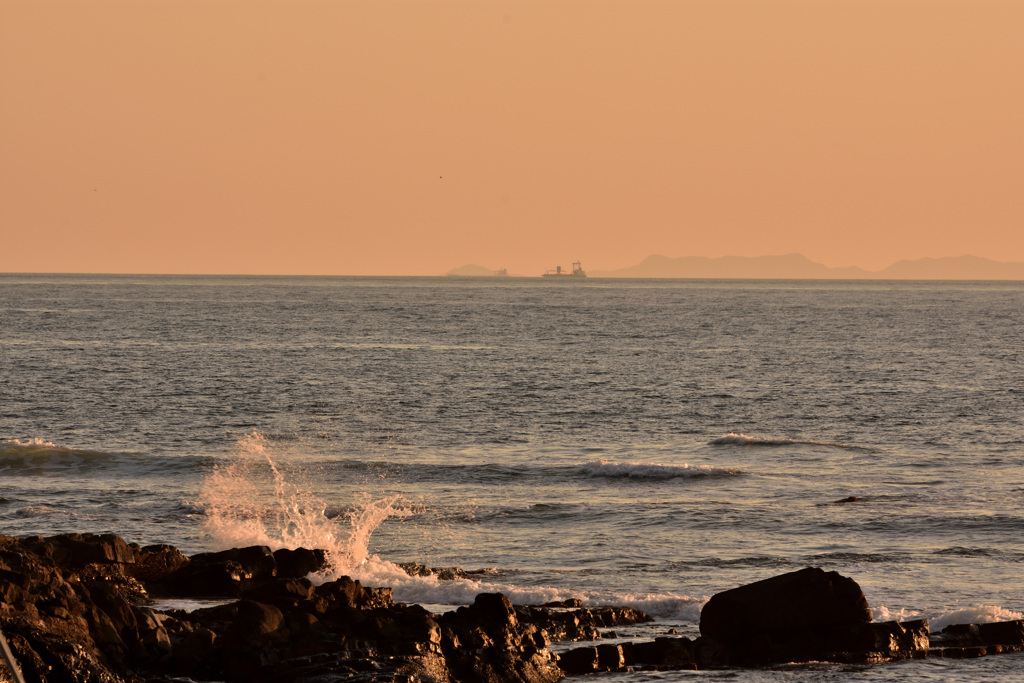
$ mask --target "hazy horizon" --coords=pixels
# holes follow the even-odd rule
[[[1024,262],[1024,88],[1024,42],[1019,40],[1024,4],[1007,0],[861,1],[745,0],[662,3],[654,0],[460,2],[227,0],[215,3],[112,0],[0,0],[0,272],[72,272],[435,275],[474,261],[530,275],[579,259],[593,271],[623,268],[657,253],[716,256],[800,253],[825,266],[878,270],[900,260],[968,254],[1000,261]]]
[[[256,277],[267,276],[292,277],[442,277],[450,275],[467,275],[458,271],[481,270],[468,276],[488,276],[504,268],[511,277],[540,277],[543,272],[527,273],[515,272],[501,266],[493,267],[479,263],[468,263],[440,272],[421,275],[406,273],[354,274],[350,273],[272,273],[250,272],[146,272],[110,271],[0,271],[0,275],[46,275],[177,276],[215,277],[220,276]],[[668,257],[660,254],[652,254],[637,263],[601,270],[585,268],[590,277],[634,277],[626,272],[640,268],[652,260],[659,259],[670,261],[702,261],[712,265],[726,263],[730,261],[746,262],[767,261],[794,258],[806,260],[807,265],[822,266],[801,254],[769,255],[742,257],[731,255],[716,258],[701,256]],[[872,270],[851,266],[845,269],[862,271],[862,277],[868,279],[900,265],[925,266],[949,262],[950,267],[960,260],[976,260],[991,261],[992,266],[1019,266],[1022,276],[1014,279],[1024,279],[1024,262],[997,261],[967,254],[955,257],[924,258],[898,261],[880,269]],[[769,275],[765,279],[804,279],[809,276],[794,272],[790,277]],[[664,275],[639,275],[635,277],[671,278],[706,277],[705,275],[682,276]],[[823,276],[818,279],[850,279],[841,274]],[[960,279],[956,277],[923,277],[913,279]],[[994,280],[1008,279],[997,277],[982,277],[966,279]],[[721,275],[721,279],[737,279],[735,275]],[[745,276],[760,279],[758,275]],[[567,266],[569,261],[557,265]],[[839,272],[840,268],[829,269]]]

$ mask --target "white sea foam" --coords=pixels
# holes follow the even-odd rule
[[[680,621],[693,624],[699,623],[701,610],[708,600],[710,596],[704,596],[699,598],[674,594],[644,594],[622,593],[601,596],[584,600],[584,606],[613,605],[620,605],[633,607],[642,611],[657,619]]]
[[[919,611],[903,608],[891,610],[884,605],[877,605],[872,608],[873,614],[873,621],[877,622],[896,621],[905,621],[920,618],[921,614]]]
[[[931,632],[938,632],[948,626],[956,624],[972,624],[1019,620],[1024,619],[1024,614],[996,606],[981,605],[973,607],[956,609],[947,611],[937,616],[929,618],[929,628]]]
[[[631,462],[620,463],[602,460],[597,462],[589,462],[582,466],[583,472],[594,477],[632,478],[645,479],[662,479],[741,475],[744,471],[734,468],[718,467],[707,465],[691,465],[687,464],[671,465],[653,463]]]
[[[515,604],[539,604],[576,598],[586,607],[609,605],[631,606],[641,610],[656,618],[677,620],[695,624],[699,622],[700,611],[708,597],[696,598],[674,594],[594,593],[543,586],[521,586],[505,582],[466,578],[442,580],[435,576],[410,576],[400,567],[373,555],[359,565],[342,570],[334,568],[312,577],[317,584],[346,575],[370,586],[388,586],[393,588],[394,599],[399,602],[440,605],[465,605],[473,602],[478,594],[486,592],[499,592],[504,594]]]
[[[197,610],[224,605],[235,601],[235,598],[191,598],[187,599],[177,598],[161,598],[152,601],[148,606],[153,609],[159,612],[171,610],[175,609],[187,612],[193,612]]]
[[[775,439],[749,436],[744,434],[730,433],[714,439],[709,442],[710,445],[760,446],[810,445],[834,447],[835,448],[857,448],[839,443],[808,440],[788,439],[784,438],[780,439]]]
[[[53,443],[39,438],[34,438],[23,441],[17,439],[13,439],[0,442],[0,454],[10,451],[21,451],[37,449],[53,449],[62,448]]]
[[[890,610],[882,604],[874,608],[874,621],[878,622],[891,621],[904,621],[927,617],[929,622],[929,630],[933,633],[940,631],[948,626],[958,624],[973,624],[1017,620],[1024,619],[1024,613],[1017,612],[999,606],[983,605],[964,608],[949,609],[938,614],[929,616],[917,610],[903,608],[896,610]]]
[[[187,514],[195,514],[202,515],[206,514],[206,506],[202,504],[190,502],[186,500],[181,500],[178,504],[178,509]]]

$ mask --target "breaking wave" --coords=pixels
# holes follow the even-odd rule
[[[132,452],[102,451],[64,446],[39,438],[23,440],[15,439],[0,442],[0,472],[19,472],[79,470],[85,472],[106,470],[113,467],[128,467],[143,471],[166,470],[189,470],[196,467],[205,468],[212,462],[212,458],[201,456],[163,456]]]
[[[661,479],[731,476],[745,474],[741,469],[703,465],[692,466],[688,464],[670,465],[635,462],[620,463],[601,460],[597,462],[591,462],[582,466],[583,472],[589,476],[594,477],[649,479]]]
[[[66,511],[43,505],[31,505],[19,509],[14,512],[14,516],[21,518],[32,518],[43,517],[60,514],[70,514]]]
[[[78,449],[61,446],[39,438],[35,438],[24,441],[17,439],[0,442],[0,470],[38,468],[69,468],[98,463],[103,464],[119,458],[119,454],[107,452]]]
[[[786,439],[773,439],[749,436],[744,434],[730,433],[709,441],[709,445],[756,446],[776,446],[799,445],[809,445],[848,449],[859,449],[859,447],[833,442],[825,442],[810,440]]]

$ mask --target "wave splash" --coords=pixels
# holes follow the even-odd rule
[[[200,494],[205,533],[223,547],[238,547],[250,545],[266,545],[273,549],[306,547],[325,549],[332,571],[350,572],[369,560],[369,540],[373,533],[387,518],[408,516],[411,512],[401,507],[401,496],[394,496],[373,500],[368,496],[345,515],[333,520],[325,514],[328,505],[308,489],[290,482],[271,454],[266,437],[253,432],[239,441],[232,459],[226,464],[217,466],[205,480]]]
[[[392,587],[395,601],[433,605],[470,604],[480,592],[503,592],[516,604],[536,604],[579,597],[585,606],[620,604],[641,608],[656,617],[671,617],[696,624],[704,599],[672,594],[600,594],[543,586],[524,586],[484,580],[485,575],[445,580],[435,575],[410,576],[403,568],[369,551],[374,532],[389,518],[404,518],[414,514],[415,506],[398,494],[375,499],[364,493],[355,505],[341,506],[327,503],[305,486],[289,481],[284,467],[277,463],[266,438],[256,432],[239,440],[232,458],[214,468],[203,484],[198,502],[181,504],[204,515],[204,533],[223,548],[265,545],[272,549],[306,547],[326,550],[328,567],[310,578],[316,583],[328,582],[344,575],[368,585]]]

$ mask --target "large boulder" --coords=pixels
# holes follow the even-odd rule
[[[864,650],[864,633],[873,616],[866,599],[857,582],[834,572],[826,572],[819,568],[806,568],[715,594],[701,612],[700,631],[702,636],[722,643],[732,654],[737,663],[761,663],[777,661],[801,661],[832,658],[831,653]]]

